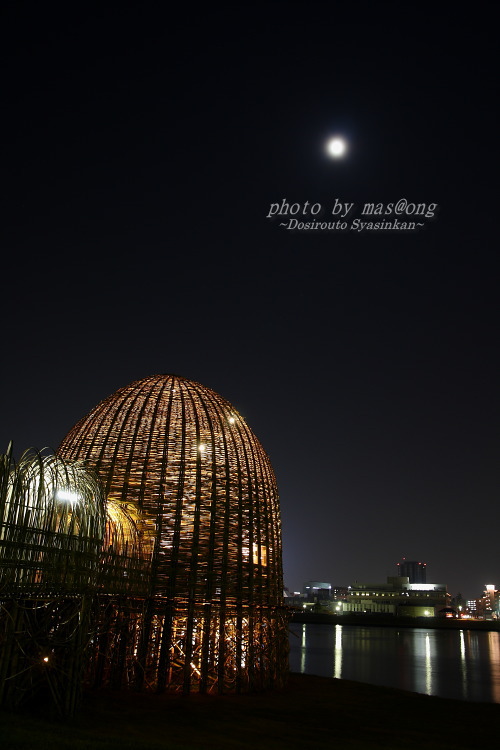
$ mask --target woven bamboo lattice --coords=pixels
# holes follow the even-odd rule
[[[100,569],[101,552],[106,520],[104,497],[97,477],[86,469],[81,462],[65,462],[46,451],[27,450],[15,466],[10,449],[0,460],[0,596],[4,597],[12,594],[25,596],[80,593],[95,585]]]
[[[0,704],[12,707],[40,704],[63,715],[72,715],[78,703],[89,644],[96,641],[95,617],[97,592],[125,595],[142,593],[149,580],[151,548],[144,542],[140,545],[138,529],[132,514],[112,501],[105,506],[103,492],[97,477],[80,462],[66,462],[45,451],[27,451],[16,466],[9,449],[6,455],[0,456]]]
[[[95,684],[148,686],[159,689],[210,691],[242,690],[283,684],[287,671],[287,624],[282,603],[281,526],[276,482],[268,457],[245,421],[226,400],[202,385],[173,375],[160,375],[131,383],[101,403],[68,433],[57,453],[66,460],[83,459],[100,476],[108,499],[142,516],[141,543],[149,546],[150,528],[155,527],[151,574],[141,597],[101,596],[96,618],[99,624],[98,646],[91,660],[90,675]]]
[[[90,631],[90,605],[88,592],[95,587],[101,571],[102,543],[105,527],[104,497],[97,477],[86,470],[80,462],[67,463],[46,452],[27,451],[15,466],[10,450],[0,458],[0,705],[16,708],[26,705],[42,705],[63,715],[72,715],[78,702],[84,670],[85,651]]]

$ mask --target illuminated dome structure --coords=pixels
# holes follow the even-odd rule
[[[63,460],[82,460],[99,475],[108,499],[138,517],[144,550],[152,550],[147,589],[124,607],[122,600],[107,598],[101,612],[103,636],[94,662],[94,681],[98,684],[153,686],[158,690],[236,691],[282,685],[287,672],[287,628],[282,606],[281,526],[276,480],[267,455],[246,422],[226,400],[202,385],[174,375],[158,375],[131,383],[100,403],[67,434],[57,453]]]
[[[107,581],[117,579],[121,592],[124,588],[120,574],[130,561],[120,553],[110,553],[107,560],[103,560],[103,541],[105,533],[114,549],[123,538],[116,533],[116,525],[107,519],[105,501],[98,478],[80,462],[66,462],[46,451],[27,450],[15,463],[10,445],[6,454],[0,455],[0,707],[15,710],[26,705],[46,705],[47,695],[58,714],[72,716],[79,701],[81,681],[85,670],[86,645],[91,627],[91,593],[99,588],[104,570]],[[118,507],[116,517],[123,515]],[[140,561],[132,560],[139,567]]]
[[[0,456],[0,595],[4,598],[16,592],[23,592],[25,596],[35,591],[40,595],[55,591],[69,594],[96,584],[101,566],[101,553],[106,521],[104,497],[98,480],[80,461],[66,462],[46,451],[27,450],[16,465],[13,459],[10,445],[7,454]]]

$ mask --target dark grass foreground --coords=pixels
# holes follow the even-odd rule
[[[472,703],[425,696],[414,693],[353,682],[305,675],[292,674],[287,688],[278,692],[251,695],[199,696],[154,695],[100,691],[87,694],[79,718],[65,723],[45,719],[0,713],[0,750],[20,749],[33,750],[223,750],[243,748],[258,750],[285,748],[386,748],[401,750],[406,748],[445,749],[488,747],[496,742],[494,733],[500,719],[500,704]]]

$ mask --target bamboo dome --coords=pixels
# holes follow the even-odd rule
[[[66,462],[47,451],[28,450],[15,463],[10,445],[7,453],[0,456],[0,706],[9,710],[32,705],[41,705],[62,715],[72,716],[80,698],[80,686],[85,667],[86,646],[92,627],[91,607],[92,593],[102,584],[103,570],[107,589],[114,576],[121,591],[128,589],[116,573],[126,571],[127,581],[138,566],[130,554],[124,556],[121,549],[103,559],[103,538],[106,533],[113,548],[122,542],[121,512],[116,515],[117,521],[106,517],[105,498],[98,478],[80,461]]]
[[[287,672],[287,629],[282,607],[281,523],[276,481],[268,456],[246,422],[228,402],[206,386],[174,375],[157,375],[131,383],[100,403],[66,435],[57,454],[67,460],[83,460],[100,476],[107,498],[137,516],[145,551],[151,551],[151,570],[142,603],[127,608],[134,623],[128,627],[127,644],[115,642],[114,651],[124,654],[119,675],[110,676],[117,659],[110,654],[107,666],[101,664],[101,677],[116,684],[147,683],[159,690],[242,690],[281,684]],[[115,614],[113,622],[123,621],[123,615]]]
[[[8,452],[0,457],[0,594],[25,592],[23,594],[71,593],[83,591],[96,584],[100,569],[102,544],[106,519],[104,498],[98,478],[79,461],[66,462],[46,451],[27,450],[16,465],[13,460],[10,446]]]

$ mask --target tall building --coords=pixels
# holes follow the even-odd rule
[[[147,549],[152,549],[149,582],[142,595],[126,603],[109,598],[103,603],[102,628],[108,635],[102,638],[95,658],[93,682],[117,686],[149,684],[157,690],[237,691],[282,685],[287,673],[288,634],[282,599],[283,589],[280,511],[275,477],[268,456],[251,430],[232,405],[204,385],[173,375],[158,375],[131,383],[100,403],[68,433],[57,452],[64,460],[81,460],[99,476],[107,497],[133,513]]]
[[[426,563],[414,561],[409,561],[403,558],[401,563],[397,563],[398,576],[407,577],[410,583],[426,583]]]

